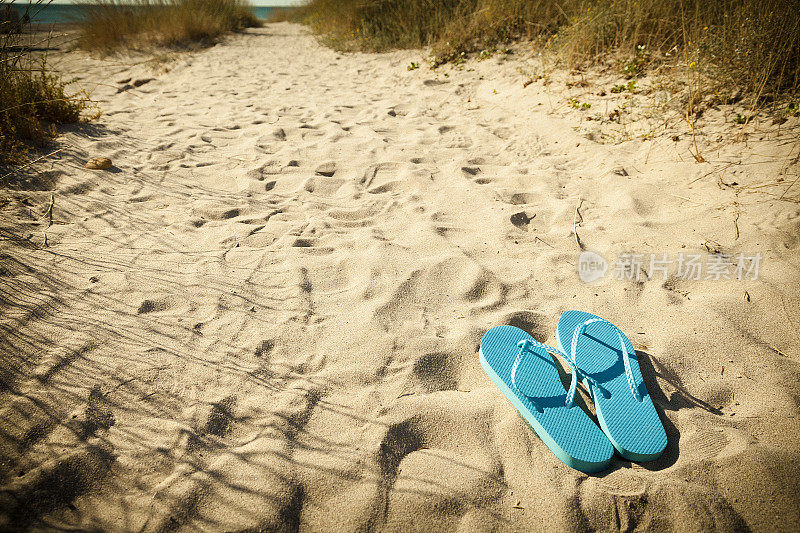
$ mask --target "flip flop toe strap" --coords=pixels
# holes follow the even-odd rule
[[[543,412],[542,408],[537,404],[533,398],[520,390],[516,382],[516,374],[523,357],[526,352],[532,352],[534,348],[540,348],[548,352],[561,355],[570,367],[572,371],[572,380],[571,385],[566,397],[565,405],[572,407],[574,404],[574,397],[576,392],[578,377],[581,377],[589,381],[605,394],[607,390],[595,380],[581,371],[577,367],[564,352],[557,348],[540,342],[533,339],[528,339],[516,343],[519,350],[512,366],[510,379],[512,384],[516,391],[525,396],[534,406],[538,412]]]
[[[613,329],[617,336],[621,350],[624,368],[628,385],[629,388],[636,401],[642,401],[631,367],[629,354],[621,331],[612,323],[602,318],[596,317],[585,321],[577,325],[574,330],[571,341],[570,358],[573,366],[577,369],[577,351],[578,341],[580,337],[585,331],[588,325],[595,323],[600,323]],[[574,396],[577,383],[575,377],[578,373],[574,373],[572,382],[568,396],[568,401],[571,401]],[[580,373],[594,385],[599,386],[598,382],[582,372]]]

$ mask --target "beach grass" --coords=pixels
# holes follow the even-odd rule
[[[70,94],[67,88],[69,83],[52,72],[44,56],[34,57],[30,52],[31,43],[25,41],[18,22],[5,18],[0,23],[0,166],[22,162],[30,146],[42,146],[57,134],[56,125],[77,122],[88,103],[87,96],[79,91]],[[10,2],[2,0],[0,4],[0,13],[9,13]],[[32,5],[33,10],[44,4],[40,2]],[[43,43],[32,43],[39,46]]]
[[[151,47],[188,48],[213,44],[224,33],[262,25],[247,3],[241,0],[101,0],[86,3],[86,18],[80,24],[79,46],[83,49],[111,53],[122,48],[147,48]]]
[[[457,61],[471,53],[489,49],[516,39],[536,39],[545,48],[554,50],[573,67],[615,58],[628,76],[635,77],[650,67],[666,64],[680,65],[714,79],[717,86],[732,86],[752,94],[796,92],[800,87],[800,3],[790,0],[586,0],[313,0],[290,14],[292,18],[310,25],[327,44],[343,50],[383,50],[395,48],[432,47],[434,65]]]

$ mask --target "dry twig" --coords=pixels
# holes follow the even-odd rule
[[[574,216],[573,221],[573,231],[575,238],[577,246],[578,244],[579,249],[583,251],[585,248],[577,232],[577,225],[583,222],[583,218],[579,210],[583,203],[583,199],[581,199],[576,207]],[[578,217],[580,217],[580,221],[578,221]]]

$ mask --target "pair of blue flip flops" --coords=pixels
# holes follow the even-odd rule
[[[660,456],[667,444],[665,431],[643,381],[635,350],[630,341],[615,325],[593,314],[577,311],[567,311],[560,317],[557,328],[558,348],[543,344],[521,329],[507,325],[495,327],[486,332],[481,341],[479,359],[486,372],[555,455],[570,467],[588,473],[601,471],[607,467],[614,452],[631,461],[650,461]],[[594,403],[599,426],[575,403],[578,378],[585,384]],[[561,355],[571,368],[572,380],[568,391],[563,386],[554,360],[548,352]]]

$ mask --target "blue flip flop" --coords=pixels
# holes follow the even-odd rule
[[[584,382],[590,392],[601,428],[621,456],[632,461],[650,461],[660,456],[667,444],[666,433],[643,381],[635,350],[630,341],[616,326],[598,316],[585,312],[570,310],[561,315],[557,328],[557,337],[560,350],[578,372],[573,372],[573,378],[568,394],[569,398],[574,396],[578,377]]]
[[[548,350],[556,352],[555,348],[549,347],[537,341],[525,331],[512,326],[505,325],[492,328],[484,334],[480,344],[479,359],[486,373],[555,455],[567,465],[577,470],[590,473],[605,469],[613,455],[613,447],[604,434],[582,409],[573,402],[574,394],[569,398],[561,382],[557,368]]]

